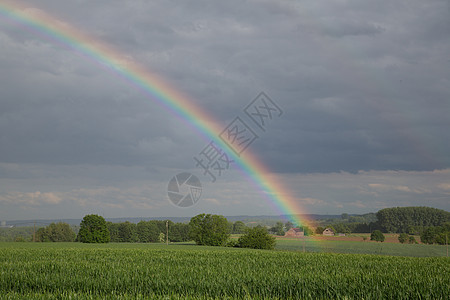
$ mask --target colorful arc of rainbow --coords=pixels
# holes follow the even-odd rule
[[[185,96],[156,76],[108,46],[97,40],[93,39],[80,31],[65,23],[60,21],[40,10],[33,8],[27,8],[16,1],[10,1],[0,0],[0,15],[26,26],[36,32],[44,35],[75,50],[90,59],[110,69],[123,78],[138,87],[152,99],[162,105],[169,111],[182,119],[197,130],[204,137],[215,142],[221,149],[229,149],[227,145],[218,137],[223,128],[219,128],[218,124],[204,111]],[[305,218],[299,219],[303,211],[289,194],[287,190],[275,176],[270,176],[269,170],[247,149],[240,158],[232,151],[228,151],[238,165],[256,184],[281,213],[287,215],[291,221],[298,226],[308,225],[309,221]]]

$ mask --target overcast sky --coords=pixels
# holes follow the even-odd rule
[[[101,41],[160,77],[205,110],[224,128],[238,115],[245,121],[244,109],[262,90],[284,111],[280,117],[273,117],[265,132],[253,127],[259,137],[247,149],[255,154],[287,188],[305,213],[335,214],[375,212],[382,208],[397,206],[428,206],[450,210],[450,6],[449,0],[307,1],[268,0],[264,1],[162,1],[127,0],[89,1],[40,0],[24,2],[27,7],[41,10]],[[0,13],[0,220],[58,218],[82,218],[85,214],[94,213],[109,217],[193,216],[202,212],[229,215],[275,215],[280,213],[234,164],[213,182],[192,160],[207,144],[199,133],[146,96],[136,87],[72,49],[8,19]],[[169,201],[167,191],[169,179],[181,172],[190,172],[199,178],[203,187],[201,199],[192,208],[178,208]]]

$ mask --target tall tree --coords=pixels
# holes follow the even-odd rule
[[[93,214],[89,215],[86,215],[83,219],[80,224],[80,229],[78,233],[77,240],[84,243],[108,243],[110,240],[110,236],[105,219],[103,217]]]
[[[189,224],[190,228],[190,237],[199,245],[220,246],[224,245],[230,236],[229,231],[229,227],[227,219],[223,216],[219,215],[203,214],[199,214],[191,219]]]

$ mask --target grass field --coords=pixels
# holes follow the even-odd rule
[[[299,251],[303,251],[303,244],[306,252],[337,253],[362,254],[372,254],[398,256],[425,257],[432,257],[447,256],[447,250],[446,246],[438,245],[410,244],[388,243],[384,243],[369,241],[364,242],[360,241],[350,241],[326,240],[316,241],[312,239],[305,238],[305,242],[301,239],[294,239],[278,238],[276,249],[282,250]]]
[[[174,244],[167,246],[163,244],[107,244],[99,245],[72,243],[0,243],[0,299],[194,299],[224,299],[228,298],[271,299],[394,299],[448,299],[450,282],[450,259],[443,257],[420,258],[346,254],[307,253],[284,251],[267,251]]]

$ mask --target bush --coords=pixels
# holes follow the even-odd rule
[[[376,241],[383,242],[385,240],[385,236],[383,234],[380,230],[374,230],[371,234],[371,238],[369,239]]]
[[[399,242],[402,243],[402,244],[407,242],[408,240],[408,234],[405,233],[401,233],[398,237]]]
[[[240,237],[238,241],[238,245],[243,248],[264,249],[270,250],[274,249],[276,242],[275,238],[271,236],[265,228],[259,226],[249,229],[248,233]]]
[[[239,247],[238,241],[233,239],[231,239],[227,241],[226,246],[227,247]]]
[[[444,245],[449,242],[448,241],[448,237],[450,236],[450,223],[443,224],[445,225],[443,226],[438,226],[430,227],[424,230],[420,236],[420,238],[422,243],[431,244],[437,244]]]

